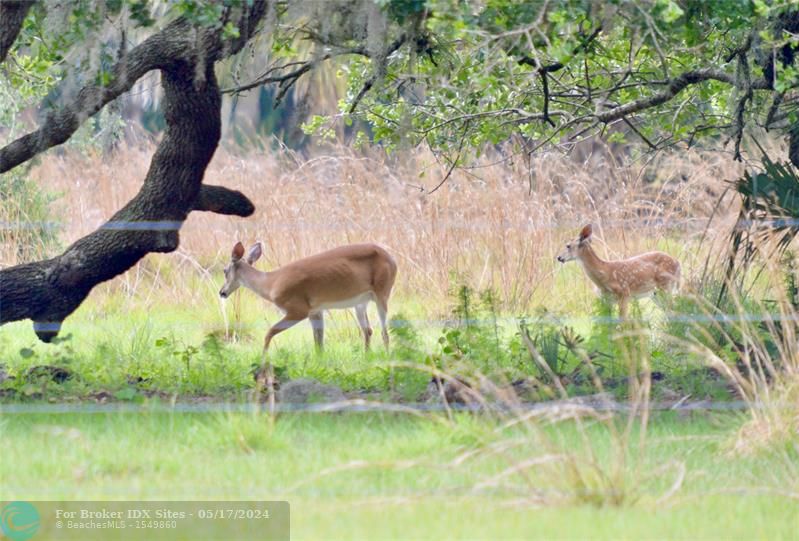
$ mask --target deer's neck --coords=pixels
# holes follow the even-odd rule
[[[595,253],[590,245],[586,245],[580,252],[579,260],[589,278],[604,291],[608,276],[608,262],[604,261]]]
[[[271,295],[272,273],[260,271],[249,265],[242,265],[239,271],[239,279],[242,285],[267,300],[272,301]]]

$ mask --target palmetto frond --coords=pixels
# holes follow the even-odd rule
[[[781,253],[787,248],[799,231],[799,177],[790,164],[773,162],[767,155],[762,160],[764,171],[755,174],[745,173],[743,177],[735,182],[735,189],[743,197],[742,219],[738,224],[738,229],[747,229],[755,236],[757,241],[776,241],[775,249]]]
[[[799,177],[791,164],[774,162],[764,153],[762,159],[763,171],[756,173],[745,172],[741,178],[733,182],[733,186],[742,199],[742,206],[736,226],[731,234],[730,243],[731,248],[726,271],[727,284],[721,290],[719,302],[725,294],[728,284],[743,275],[739,272],[745,270],[757,254],[764,256],[764,261],[782,256],[799,232]]]

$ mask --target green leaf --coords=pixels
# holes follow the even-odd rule
[[[672,23],[684,15],[683,9],[673,0],[662,0],[658,3],[663,6],[661,13],[661,17],[664,21],[668,23]]]
[[[227,39],[234,39],[240,37],[240,33],[238,27],[232,22],[227,22],[223,29],[223,37]]]

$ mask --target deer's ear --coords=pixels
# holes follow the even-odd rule
[[[580,233],[579,239],[580,241],[584,241],[590,238],[592,234],[592,226],[593,225],[589,224],[584,226]]]
[[[263,251],[261,242],[256,242],[250,249],[247,255],[247,260],[246,258],[247,263],[251,265],[261,257]]]
[[[244,254],[244,247],[241,242],[237,242],[233,249],[231,256],[231,260],[235,262],[241,259]]]

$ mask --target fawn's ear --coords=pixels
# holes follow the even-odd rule
[[[231,261],[235,262],[241,259],[244,254],[244,247],[241,242],[237,242],[233,249],[231,256]]]
[[[261,242],[257,242],[251,247],[247,255],[247,260],[246,258],[247,263],[251,265],[261,257],[263,251]]]
[[[592,234],[592,226],[593,225],[589,224],[583,227],[580,233],[579,240],[582,242],[590,238]]]

